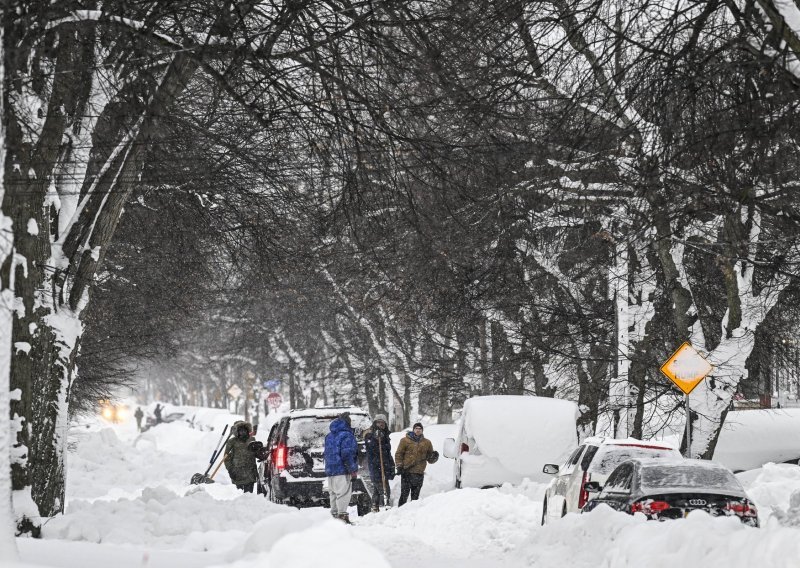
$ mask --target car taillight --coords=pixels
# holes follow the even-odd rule
[[[461,447],[460,449],[461,453],[469,452],[469,446],[465,443],[462,442]]]
[[[280,471],[284,470],[286,467],[287,459],[287,450],[286,446],[277,446],[273,452],[273,461],[277,470]]]
[[[631,513],[641,512],[647,514],[657,513],[668,509],[671,507],[669,503],[665,501],[655,501],[643,502],[639,501],[632,504],[631,507]]]
[[[739,516],[757,516],[757,510],[755,506],[747,502],[732,501],[727,503],[726,508],[728,510]]]
[[[581,510],[588,501],[589,494],[585,487],[589,477],[588,472],[584,472],[580,488],[578,503],[578,508]]]

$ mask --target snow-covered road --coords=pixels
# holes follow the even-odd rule
[[[130,424],[114,425],[91,423],[72,430],[67,513],[46,523],[43,540],[17,539],[24,563],[58,567],[172,568],[212,566],[295,568],[323,566],[329,568],[362,566],[403,568],[560,566],[579,567],[680,566],[787,567],[800,565],[800,529],[780,525],[771,508],[787,509],[792,491],[800,490],[800,466],[779,465],[741,474],[743,481],[760,508],[763,529],[750,529],[729,518],[714,519],[696,512],[686,520],[656,524],[601,508],[587,515],[571,515],[549,527],[540,527],[542,484],[529,483],[517,488],[445,491],[450,465],[444,458],[432,469],[421,500],[360,519],[351,528],[331,519],[326,509],[296,509],[271,503],[257,495],[241,495],[230,485],[223,469],[214,485],[188,486],[190,475],[202,470],[218,438],[213,432],[196,431],[184,423],[163,424],[138,437]],[[448,434],[445,426],[429,429],[434,440]]]

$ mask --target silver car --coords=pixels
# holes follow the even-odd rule
[[[551,481],[546,491],[543,507],[542,524],[564,516],[569,512],[579,512],[596,493],[587,490],[586,485],[589,481],[597,482],[600,489],[614,469],[623,462],[635,458],[661,458],[680,459],[681,455],[676,448],[662,442],[637,440],[632,438],[620,439],[593,437],[585,439],[567,459],[563,465],[550,464],[544,465],[543,472],[555,476]]]

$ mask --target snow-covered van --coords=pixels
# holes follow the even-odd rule
[[[578,406],[570,401],[534,396],[497,395],[469,398],[465,404],[457,437],[445,439],[443,450],[445,456],[455,460],[454,469],[455,487],[487,487],[498,486],[504,483],[519,484],[526,478],[539,482],[549,481],[549,477],[541,471],[546,463],[559,463],[577,447],[577,428]]]
[[[723,464],[734,472],[739,472],[759,468],[768,462],[780,463],[784,462],[797,463],[800,458],[800,408],[787,408],[785,409],[757,409],[727,412],[713,456],[713,460]]]

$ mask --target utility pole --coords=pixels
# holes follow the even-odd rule
[[[624,438],[629,436],[631,432],[633,407],[630,401],[629,370],[630,366],[629,353],[629,292],[628,279],[629,263],[627,242],[619,235],[620,231],[616,231],[617,237],[612,236],[612,242],[615,246],[613,264],[609,272],[610,281],[609,288],[613,298],[615,309],[616,352],[615,363],[615,372],[610,384],[609,395],[614,422],[614,438]]]

